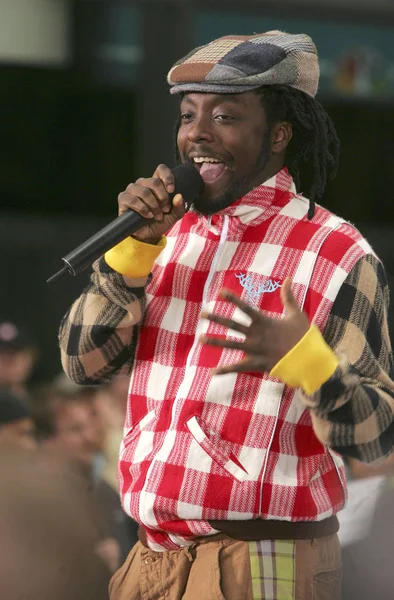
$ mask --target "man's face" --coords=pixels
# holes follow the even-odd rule
[[[62,406],[57,413],[56,422],[56,434],[49,442],[54,451],[58,450],[61,455],[77,461],[88,467],[92,465],[97,449],[96,439],[97,435],[90,405],[84,402],[70,402],[69,406]]]
[[[0,443],[13,444],[28,450],[33,449],[37,446],[34,437],[34,427],[32,419],[28,418],[23,418],[11,423],[0,426]]]
[[[204,214],[212,214],[228,206],[243,195],[266,180],[269,175],[269,163],[271,158],[270,137],[264,111],[258,96],[252,92],[228,95],[221,94],[189,93],[182,98],[180,106],[180,126],[177,139],[178,147],[182,162],[193,162],[204,180],[205,186],[203,194],[194,204],[195,209]]]
[[[22,384],[26,382],[30,375],[34,365],[35,359],[35,355],[33,351],[29,349],[13,350],[9,349],[0,351],[0,385],[5,386],[11,386],[17,384]]]

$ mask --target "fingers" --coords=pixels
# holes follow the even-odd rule
[[[175,185],[175,180],[172,171],[164,165],[159,165],[151,178],[140,178],[134,183],[129,184],[124,192],[118,195],[119,214],[131,209],[137,212],[147,219],[154,218],[161,220],[165,214],[171,213],[172,208],[172,202],[170,194],[174,193]]]
[[[221,367],[217,367],[211,370],[211,375],[222,375],[232,373],[260,372],[266,370],[261,363],[258,363],[248,358],[246,358],[236,363],[235,363]]]
[[[157,201],[156,204],[155,212],[152,211],[151,205],[153,204],[152,199],[148,202],[147,194],[141,190],[139,190],[137,184],[130,184],[127,189],[127,190],[118,195],[119,215],[130,209],[138,213],[145,218],[150,219],[159,213]],[[141,197],[137,195],[140,193]]]
[[[160,179],[156,178],[145,179],[141,178],[134,183],[128,185],[125,191],[118,198],[121,209],[130,209],[134,210],[146,218],[159,218],[165,213],[171,212],[171,200],[165,188]]]
[[[291,280],[288,276],[284,281],[281,287],[280,294],[281,300],[284,307],[286,316],[302,312],[291,290]]]
[[[200,316],[201,318],[205,318],[210,321],[216,323],[225,327],[232,330],[237,331],[247,336],[248,330],[248,326],[243,325],[231,319],[228,319],[215,314],[211,314],[206,312],[202,312]]]
[[[163,183],[168,193],[170,194],[174,193],[175,189],[175,178],[173,173],[171,169],[164,164],[160,164],[156,169],[153,176],[159,178]]]
[[[231,291],[225,288],[220,291],[220,296],[224,299],[229,301],[237,306],[247,315],[252,318],[252,319],[261,314],[250,306],[250,305],[245,302],[238,296]]]
[[[251,369],[241,362],[238,363],[236,363],[222,367],[218,367],[213,369],[211,369],[211,375],[222,375],[232,373],[249,372]]]
[[[203,344],[222,348],[240,350],[247,354],[251,355],[255,354],[256,355],[260,354],[260,349],[256,349],[253,344],[240,340],[241,341],[233,341],[226,338],[201,335],[198,341]]]
[[[184,216],[185,212],[185,202],[182,195],[180,194],[176,194],[173,199],[172,204],[172,214],[174,218],[175,221],[182,218]]]

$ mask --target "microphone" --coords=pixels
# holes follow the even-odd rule
[[[62,268],[48,279],[46,283],[51,283],[67,272],[74,276],[83,271],[107,251],[152,220],[143,217],[138,213],[130,209],[115,219],[61,259],[64,263]],[[186,204],[187,211],[190,204],[199,196],[203,189],[204,182],[197,169],[190,163],[185,163],[176,167],[172,170],[175,180],[175,193],[169,194],[171,199],[178,193],[182,194]]]

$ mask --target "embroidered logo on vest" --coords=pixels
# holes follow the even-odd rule
[[[240,281],[240,285],[245,289],[246,293],[245,299],[252,304],[255,304],[260,296],[265,293],[272,293],[282,286],[279,282],[268,279],[262,283],[254,282],[250,274],[236,274],[235,277]]]

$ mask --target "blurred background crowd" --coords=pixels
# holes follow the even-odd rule
[[[128,378],[119,378],[101,386],[86,388],[72,384],[61,372],[57,336],[60,319],[85,284],[89,273],[73,277],[68,274],[49,286],[45,280],[61,267],[61,257],[117,215],[117,194],[139,176],[150,176],[158,163],[175,164],[172,134],[177,106],[167,89],[165,75],[175,60],[194,47],[221,35],[282,29],[294,33],[305,32],[313,38],[319,50],[321,73],[319,97],[334,121],[342,144],[340,171],[325,195],[324,205],[357,225],[384,262],[392,291],[394,287],[394,255],[391,249],[394,230],[394,43],[394,3],[389,0],[105,0],[0,0],[0,238],[2,279],[0,313],[0,597],[5,600],[30,600],[107,598],[106,583],[138,538],[136,524],[123,513],[117,491],[117,458],[127,400]],[[367,467],[349,459],[349,505],[340,515],[344,570],[344,599],[394,598],[394,531],[392,513],[394,506],[394,461],[390,459],[385,464]],[[388,319],[394,332],[392,310]]]

